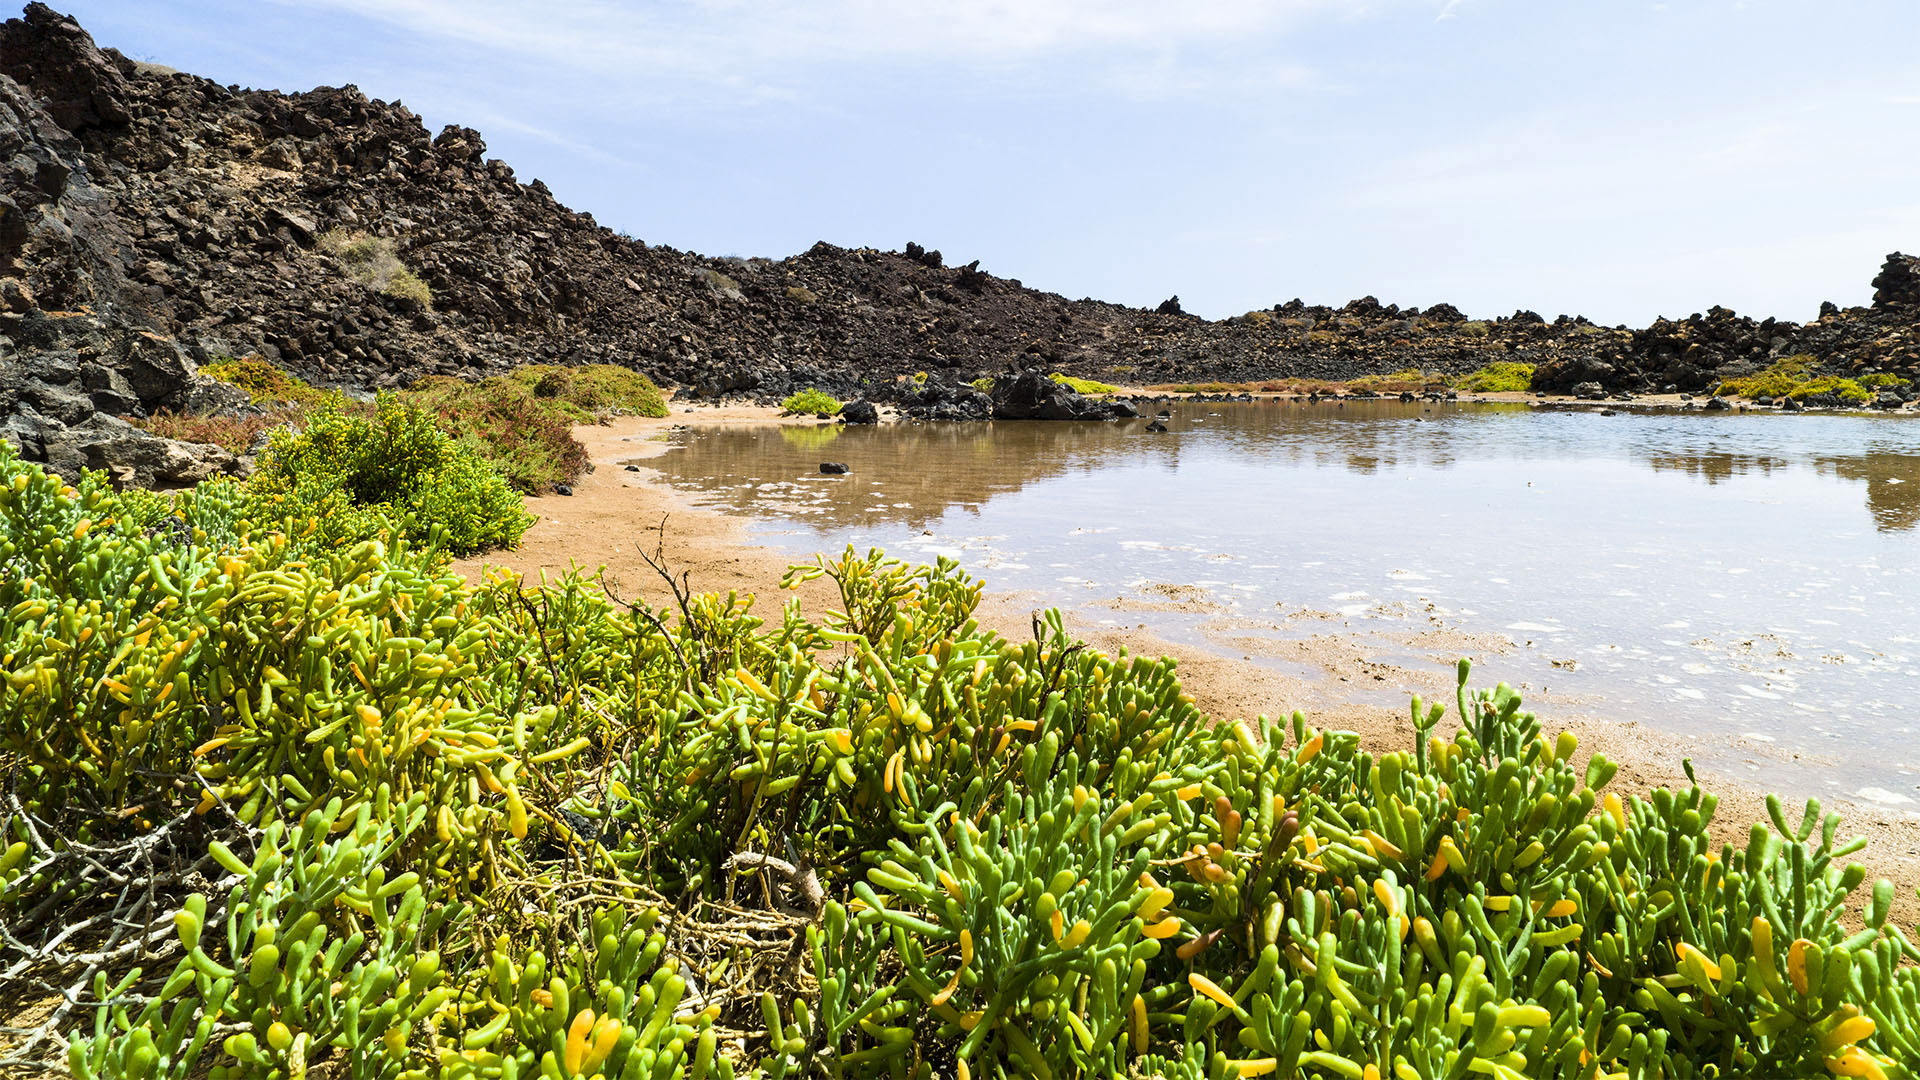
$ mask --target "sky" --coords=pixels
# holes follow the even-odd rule
[[[1177,293],[1188,310],[1215,319],[1295,298],[1335,305],[1366,294],[1406,306],[1449,302],[1476,317],[1526,310],[1637,325],[1722,304],[1747,314],[1809,320],[1823,301],[1868,304],[1872,276],[1888,251],[1920,249],[1920,5],[1910,0],[911,0],[59,0],[104,46],[229,83],[293,91],[352,83],[375,99],[404,101],[435,132],[450,122],[475,127],[523,181],[542,178],[562,202],[634,237],[708,255],[786,257],[818,242],[898,250],[911,240],[1039,289],[1145,306]]]

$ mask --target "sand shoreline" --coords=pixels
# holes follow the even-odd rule
[[[751,540],[745,519],[695,505],[690,497],[660,481],[643,463],[671,449],[666,437],[678,426],[817,425],[812,417],[782,417],[774,407],[675,407],[668,418],[621,418],[610,424],[575,429],[596,467],[573,487],[574,495],[530,497],[526,506],[539,519],[516,550],[463,561],[455,568],[475,581],[487,565],[528,576],[601,569],[618,594],[660,605],[672,602],[669,588],[641,554],[656,556],[697,591],[753,592],[762,617],[772,617],[786,597],[777,587],[793,556]],[[1413,687],[1428,700],[1453,705],[1452,667],[1437,662],[1428,670],[1387,665],[1366,651],[1376,636],[1333,632],[1281,643],[1210,634],[1205,647],[1165,640],[1137,622],[1129,626],[1105,625],[1068,610],[1067,628],[1099,649],[1176,658],[1183,683],[1206,714],[1225,719],[1303,711],[1316,726],[1356,730],[1370,746],[1405,747],[1414,737],[1406,698],[1385,705],[1373,686]],[[1631,721],[1603,720],[1577,702],[1528,696],[1549,731],[1573,730],[1584,753],[1597,750],[1621,766],[1615,789],[1639,793],[1658,786],[1686,786],[1681,760],[1702,745],[1694,739]],[[1906,925],[1920,917],[1920,819],[1856,804],[1843,806],[1843,835],[1867,835],[1870,875],[1896,881],[1896,916]],[[1702,784],[1721,799],[1715,821],[1724,840],[1743,847],[1749,823],[1766,818],[1765,793],[1737,774],[1697,768]],[[1060,598],[995,589],[991,580],[978,617],[982,624],[1012,639],[1029,637],[1033,612],[1058,604]],[[1457,655],[1498,653],[1505,642],[1445,629],[1415,633],[1406,651]],[[1113,606],[1114,611],[1190,610],[1197,601],[1171,584]],[[830,583],[816,580],[796,593],[807,611],[819,612],[837,604]],[[1833,763],[1794,761],[1793,768],[1833,769]],[[1788,818],[1798,820],[1798,801],[1789,805]],[[1482,670],[1497,680],[1496,662]]]

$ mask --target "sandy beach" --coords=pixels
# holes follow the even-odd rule
[[[780,578],[793,557],[749,540],[745,520],[696,506],[690,497],[658,480],[645,462],[670,450],[668,439],[677,426],[815,425],[813,418],[784,418],[770,406],[674,407],[666,419],[627,417],[575,429],[596,467],[573,486],[573,495],[531,497],[526,506],[538,519],[517,549],[459,562],[455,568],[475,581],[490,566],[532,577],[603,568],[610,586],[621,595],[660,605],[672,601],[667,585],[641,554],[653,555],[695,591],[753,592],[763,613],[777,612]],[[1068,629],[1099,649],[1176,658],[1184,685],[1204,712],[1218,718],[1286,715],[1299,708],[1316,726],[1359,731],[1370,746],[1390,748],[1409,746],[1414,734],[1405,699],[1386,705],[1381,685],[1413,686],[1429,700],[1453,704],[1452,668],[1440,663],[1427,670],[1387,665],[1368,655],[1379,639],[1329,630],[1282,642],[1215,629],[1204,648],[1165,641],[1124,613],[1169,610],[1204,613],[1206,600],[1170,581],[1108,603],[1121,617],[1107,623],[1069,614]],[[1612,788],[1625,794],[1687,785],[1681,760],[1699,749],[1698,741],[1639,722],[1603,717],[1604,702],[1563,702],[1528,694],[1548,731],[1571,730],[1579,737],[1581,757],[1598,750],[1621,766]],[[1861,857],[1874,877],[1896,882],[1895,918],[1907,926],[1920,918],[1920,820],[1868,806],[1843,806],[1842,835],[1867,835],[1871,844]],[[1750,823],[1766,819],[1765,794],[1744,778],[1697,768],[1702,784],[1720,798],[1715,821],[1722,839],[1743,848]],[[1044,595],[997,590],[989,579],[980,622],[1009,638],[1028,637],[1033,613],[1060,602]],[[1442,627],[1409,633],[1408,648],[1438,654],[1484,656],[1502,651],[1509,643]],[[812,613],[835,605],[831,583],[816,581],[798,590],[802,605]],[[1795,769],[1833,769],[1831,762],[1792,761]],[[1801,807],[1790,801],[1786,816],[1797,822]]]

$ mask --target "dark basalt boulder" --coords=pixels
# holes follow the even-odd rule
[[[1138,412],[1130,403],[1123,401],[1102,401],[1084,396],[1051,379],[1043,368],[1027,368],[1017,373],[996,378],[992,398],[994,419],[1013,420],[1111,420],[1138,416]]]
[[[878,423],[878,410],[874,404],[864,399],[859,399],[844,404],[838,414],[845,423],[855,425],[869,425]]]
[[[901,396],[899,402],[900,410],[911,419],[938,421],[978,421],[992,419],[994,407],[993,399],[987,394],[970,385],[956,385],[937,379],[931,379],[922,386]]]

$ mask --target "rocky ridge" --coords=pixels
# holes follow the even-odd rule
[[[75,21],[37,2],[0,29],[0,433],[65,471],[103,466],[130,483],[183,483],[233,465],[218,452],[151,439],[119,420],[162,409],[235,408],[232,392],[195,374],[213,356],[259,354],[314,383],[359,391],[404,384],[424,375],[483,376],[524,362],[622,363],[690,396],[776,399],[804,387],[899,404],[911,414],[958,418],[981,411],[967,381],[1033,366],[1127,384],[1346,378],[1413,367],[1459,374],[1499,359],[1537,364],[1536,388],[1558,390],[1593,382],[1608,391],[1702,390],[1786,355],[1813,354],[1826,371],[1920,376],[1920,260],[1895,254],[1880,271],[1871,307],[1833,307],[1808,324],[1746,318],[1722,308],[1633,330],[1529,313],[1472,321],[1449,304],[1407,309],[1366,297],[1337,308],[1292,301],[1217,322],[1188,315],[1174,297],[1151,311],[1036,291],[911,243],[898,252],[819,245],[786,260],[712,258],[624,237],[559,204],[539,180],[522,183],[472,129],[451,125],[432,135],[405,106],[371,99],[352,86],[291,94],[243,89],[134,61],[97,45]],[[431,300],[369,284],[327,238],[376,237],[431,290]]]

